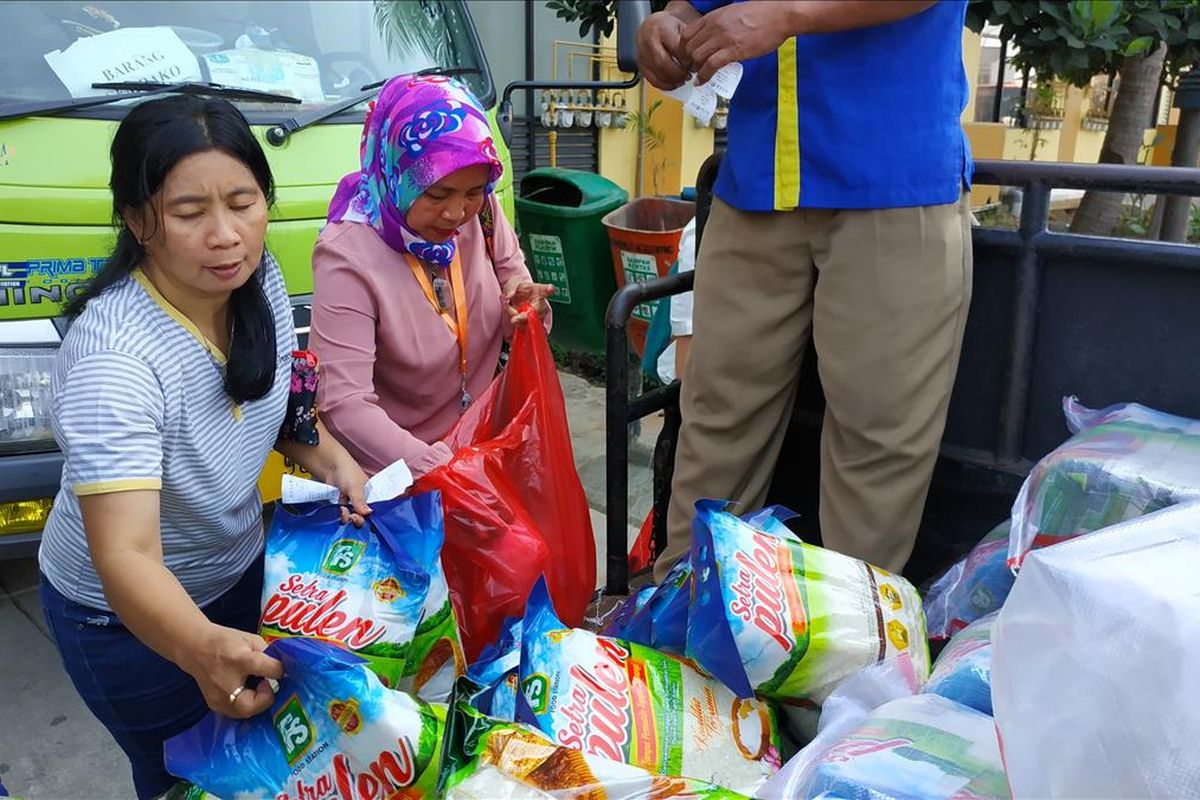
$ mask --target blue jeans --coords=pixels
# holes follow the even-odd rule
[[[60,594],[42,574],[39,589],[45,617],[69,677],[90,711],[106,727],[130,760],[138,800],[160,796],[179,781],[164,768],[163,743],[194,725],[209,711],[194,678],[153,651],[126,629],[114,613],[81,605]],[[201,610],[216,624],[255,633],[259,619],[264,566],[260,556],[231,589]]]

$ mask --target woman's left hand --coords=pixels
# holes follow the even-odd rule
[[[339,500],[341,506],[341,520],[343,524],[350,522],[361,528],[371,511],[365,500],[365,488],[368,478],[362,469],[344,449],[341,455],[337,458],[332,469],[324,478],[324,482],[339,489],[341,496]]]
[[[518,278],[514,278],[506,286],[503,292],[502,297],[509,320],[515,327],[523,327],[528,321],[527,314],[519,310],[526,305],[531,305],[539,318],[544,319],[549,311],[549,305],[546,299],[555,294],[556,290],[554,286],[546,284],[538,284]]]

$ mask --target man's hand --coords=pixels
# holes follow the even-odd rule
[[[697,73],[696,81],[699,86],[705,83],[721,68],[735,61],[744,61],[773,52],[794,34],[791,3],[771,1],[738,3],[712,11],[691,24],[682,33],[680,43],[686,62]],[[639,58],[641,40],[639,31]]]
[[[671,90],[682,86],[691,76],[685,67],[680,38],[686,26],[685,22],[671,10],[652,13],[638,29],[637,36],[638,67],[641,73],[650,84],[662,90]]]

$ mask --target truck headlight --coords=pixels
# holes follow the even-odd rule
[[[54,442],[51,424],[51,374],[57,351],[55,348],[32,347],[28,348],[0,348],[0,452],[23,452],[53,449]]]

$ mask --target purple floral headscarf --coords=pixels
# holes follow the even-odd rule
[[[409,252],[423,260],[446,268],[452,262],[456,247],[455,237],[444,243],[428,242],[406,226],[405,216],[416,199],[436,182],[463,168],[483,163],[492,169],[486,191],[490,193],[504,170],[495,148],[485,111],[469,89],[458,80],[447,76],[430,75],[424,76],[396,76],[387,82],[367,114],[360,146],[361,169],[342,178],[329,207],[328,222],[355,221],[369,223],[390,247],[400,253]]]

